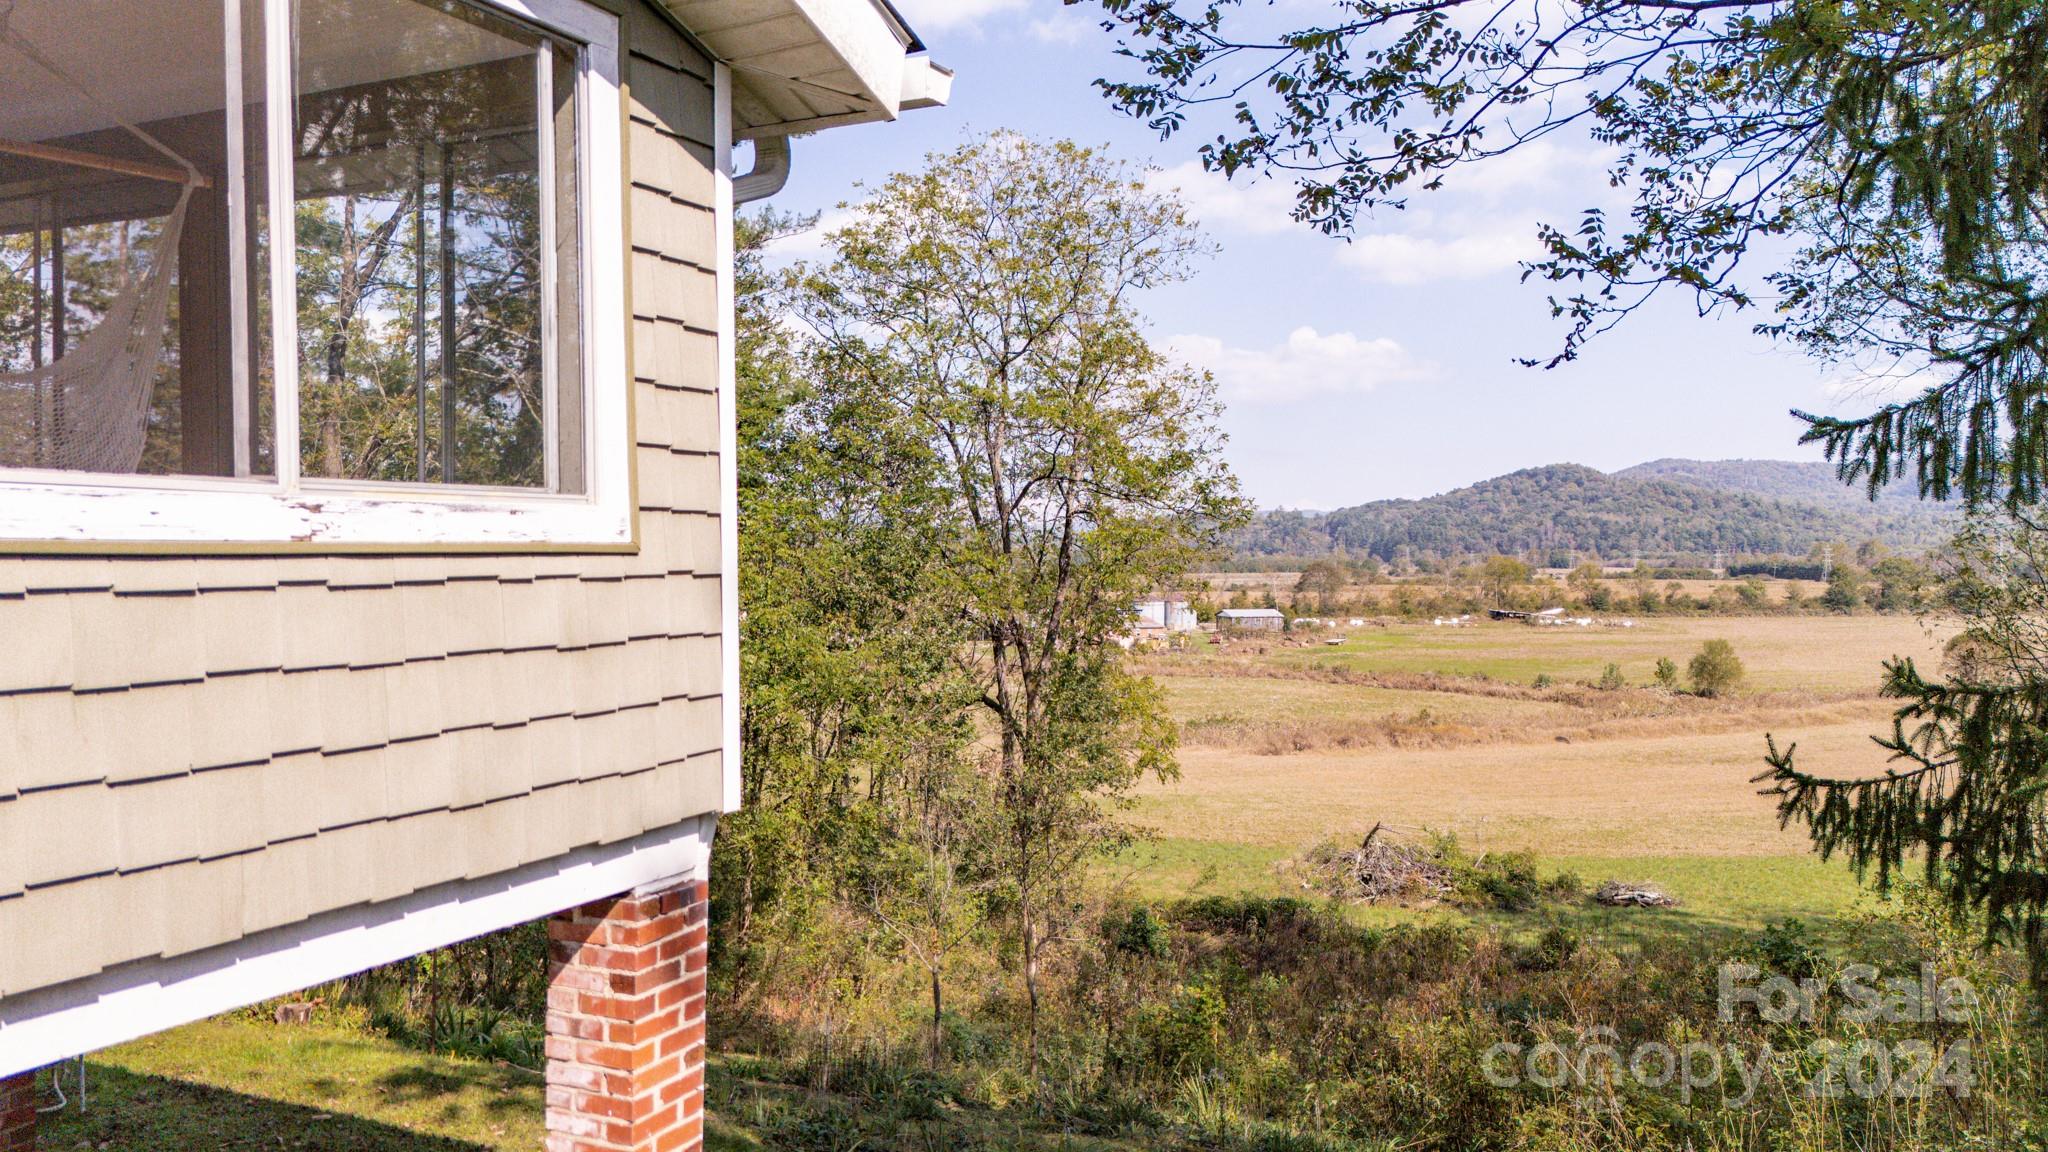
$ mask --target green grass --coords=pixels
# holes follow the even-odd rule
[[[1276,650],[1269,658],[1282,663],[1339,666],[1368,671],[1480,676],[1526,684],[1542,673],[1561,681],[1597,680],[1607,663],[1617,663],[1630,683],[1648,683],[1658,658],[1670,658],[1682,668],[1707,638],[1728,638],[1749,667],[1749,686],[1764,689],[1811,689],[1835,691],[1875,691],[1884,658],[1909,654],[1930,667],[1938,663],[1941,643],[1910,618],[1873,616],[1638,618],[1634,628],[1539,628],[1519,624],[1483,622],[1464,628],[1438,628],[1425,623],[1343,631],[1343,645]]]
[[[373,1035],[332,1024],[281,1027],[245,1017],[225,1017],[154,1035],[98,1054],[89,1061],[88,1106],[45,1117],[40,1138],[47,1149],[83,1147],[114,1152],[166,1152],[187,1149],[331,1149],[355,1152],[462,1152],[505,1149],[533,1152],[542,1141],[542,1085],[533,1072],[419,1053]]]
[[[250,1015],[230,1015],[166,1032],[98,1054],[89,1060],[87,1106],[44,1116],[38,1133],[42,1148],[119,1152],[537,1152],[543,1141],[542,1079],[529,1071],[423,1053],[343,1022],[280,1027]],[[937,1147],[1050,1152],[1136,1152],[1128,1142],[1074,1138],[1037,1127],[1025,1114],[946,1107],[922,1121],[871,1107],[861,1099],[806,1090],[767,1077],[751,1060],[713,1056],[708,1070],[706,1144],[708,1152],[757,1152],[794,1147],[910,1151]],[[75,1098],[75,1069],[66,1065],[67,1088]]]
[[[1450,908],[1416,909],[1352,906],[1346,915],[1363,924],[1391,924],[1449,919],[1498,927],[1514,936],[1533,932],[1558,921],[1602,942],[1623,947],[1659,940],[1691,940],[1710,948],[1755,932],[1771,921],[1795,918],[1825,925],[1842,920],[1868,896],[1846,867],[1812,857],[1768,856],[1538,856],[1542,874],[1570,872],[1580,877],[1588,893],[1606,879],[1655,883],[1682,903],[1674,910],[1607,909],[1588,900],[1551,905],[1527,914],[1471,913]],[[1106,870],[1106,875],[1137,899],[1164,900],[1211,894],[1310,895],[1280,867],[1296,853],[1275,846],[1161,838],[1134,845]]]

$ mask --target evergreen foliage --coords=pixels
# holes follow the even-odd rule
[[[2033,963],[2037,989],[2048,995],[2048,674],[2048,537],[2030,520],[2004,514],[1977,517],[1958,539],[1954,603],[1968,627],[1949,648],[1949,681],[1930,680],[1908,659],[1887,664],[1884,694],[1900,701],[1890,734],[1875,739],[1899,766],[1875,777],[1843,778],[1807,770],[1794,758],[1798,745],[1769,743],[1768,768],[1759,778],[1778,799],[1781,821],[1807,824],[1823,856],[1841,855],[1884,889],[1894,886],[1903,870],[1918,865],[1926,884],[1959,912],[1979,919],[1988,942],[2023,945]]]

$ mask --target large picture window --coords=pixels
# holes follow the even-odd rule
[[[616,215],[589,209],[619,195],[617,19],[580,0],[16,0],[0,4],[0,486],[0,536],[15,539],[331,539],[348,543],[518,540],[616,542],[623,536],[623,399],[593,385],[602,378],[623,392],[622,247]],[[63,495],[89,491],[90,524],[61,523]]]

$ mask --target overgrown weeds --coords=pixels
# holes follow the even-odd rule
[[[911,1013],[889,1009],[912,995],[879,963],[858,980],[866,1010],[837,1006],[830,1041],[787,999],[784,1027],[767,1037],[746,1026],[720,1029],[723,1049],[756,1053],[748,1068],[762,1083],[817,1087],[822,1052],[831,1050],[833,1099],[811,1099],[811,1121],[780,1120],[789,1147],[960,1147],[1039,1147],[1028,1139],[986,1143],[1004,1125],[1093,1147],[1258,1149],[1590,1152],[1615,1148],[1708,1152],[1942,1152],[2039,1148],[2048,1137],[2048,1049],[2013,958],[1978,954],[1921,895],[1909,894],[1848,926],[1846,945],[1824,955],[1805,929],[1779,924],[1720,955],[1676,941],[1623,952],[1555,923],[1526,940],[1448,922],[1362,927],[1321,899],[1214,896],[1162,904],[1105,904],[1050,972],[1037,1079],[1027,1074],[1017,1035],[1022,1008],[994,972],[960,971],[942,1064],[931,1067]],[[1820,982],[1838,981],[1851,961],[1919,979],[1920,966],[1970,982],[1983,996],[1965,1016],[1923,1024],[1858,1020],[1845,999],[1824,1000],[1810,1018],[1771,1023],[1747,1004],[1723,1011],[1724,963]],[[1970,1051],[1971,1085],[1909,1093],[1895,1079],[1877,1093],[1816,1094],[1832,1052],[1912,1052],[1917,1042]],[[1753,1085],[1731,1071],[1711,1084],[1630,1075],[1628,1059],[1655,1048],[1742,1055]],[[1555,1050],[1581,1057],[1592,1043],[1618,1051],[1622,1076],[1535,1078],[1501,1053]],[[1518,860],[1460,861],[1474,893],[1519,904],[1544,885]],[[1496,1074],[1509,1065],[1521,1070],[1513,1084]]]

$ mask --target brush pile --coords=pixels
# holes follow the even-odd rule
[[[1611,907],[1661,908],[1677,907],[1678,901],[1651,884],[1631,883],[1609,880],[1602,884],[1595,892],[1593,898],[1599,904]]]
[[[1338,898],[1373,903],[1402,904],[1433,902],[1451,897],[1457,889],[1457,876],[1438,845],[1414,843],[1380,824],[1376,824],[1357,847],[1344,848],[1330,843],[1316,847],[1300,863],[1304,887]]]

